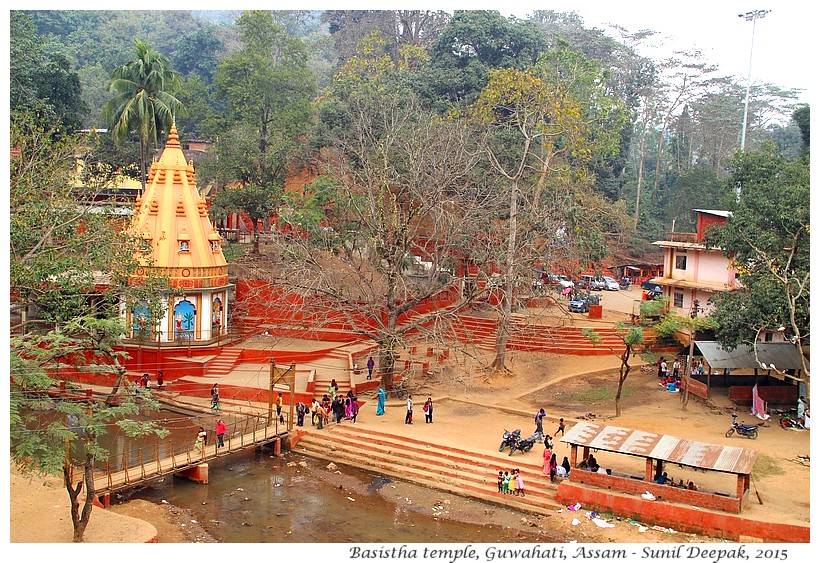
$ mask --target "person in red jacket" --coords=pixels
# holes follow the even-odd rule
[[[226,433],[227,427],[223,420],[220,419],[216,421],[215,432],[218,442],[217,448],[224,447],[224,434]]]

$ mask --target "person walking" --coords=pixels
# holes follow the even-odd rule
[[[207,433],[204,428],[200,425],[196,440],[195,445],[198,450],[203,457],[205,452],[204,450],[207,443]]]
[[[282,421],[282,417],[283,397],[281,392],[279,392],[276,399],[276,407],[277,417],[279,417],[281,423]]]
[[[344,400],[344,404],[345,408],[344,413],[344,419],[348,420],[352,419],[352,396],[353,398],[352,390],[349,390]]]
[[[296,407],[297,421],[297,426],[303,426],[306,412],[306,407],[303,402],[299,401]]]
[[[535,421],[536,427],[535,431],[538,433],[543,434],[543,420],[546,416],[545,410],[542,408],[535,414]]]
[[[224,447],[224,436],[226,432],[227,428],[226,424],[224,423],[222,419],[218,419],[215,426],[215,433],[218,441],[217,448],[221,448]]]
[[[369,356],[366,364],[368,372],[367,379],[370,380],[372,379],[374,369],[375,365],[375,362],[372,356]]]
[[[311,422],[312,426],[316,426],[316,420],[319,404],[319,403],[315,397],[314,397],[310,408],[311,416]]]
[[[218,411],[220,410],[220,400],[219,393],[218,389],[215,384],[211,391],[211,405],[210,409]]]
[[[433,423],[433,405],[432,398],[429,396],[423,407],[423,411],[425,414],[425,423]]]
[[[334,400],[331,408],[333,412],[336,424],[340,424],[344,416],[344,404],[341,396],[337,396]]]
[[[357,422],[357,417],[359,410],[359,406],[358,401],[356,396],[352,396],[350,400],[351,400],[351,417],[354,424]]]
[[[378,393],[378,398],[376,408],[376,415],[379,416],[384,415],[385,411],[386,398],[386,394],[384,388],[380,387]]]
[[[317,429],[319,430],[323,429],[324,425],[327,421],[328,414],[326,409],[320,404],[316,409],[316,413],[318,418]]]
[[[214,383],[210,391],[211,397],[211,402],[213,405],[214,401],[214,397],[219,395],[218,383]]]
[[[406,413],[405,424],[412,424],[412,412],[413,414],[412,408],[413,404],[412,402],[412,398],[409,394],[408,397],[406,405]]]
[[[560,418],[559,421],[558,427],[556,431],[556,438],[558,434],[560,432],[563,437],[565,434],[565,423],[563,418]]]
[[[550,458],[549,465],[549,471],[550,481],[554,484],[557,471],[557,467],[558,467],[556,455],[553,453]]]

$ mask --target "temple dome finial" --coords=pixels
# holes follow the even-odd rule
[[[173,146],[180,147],[179,141],[178,134],[175,122],[175,118],[173,118],[171,126],[168,137],[168,141],[166,146]]]

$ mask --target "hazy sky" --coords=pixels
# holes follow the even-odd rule
[[[718,65],[720,74],[738,77],[745,85],[749,72],[750,52],[752,64],[752,83],[769,82],[784,88],[800,88],[804,90],[800,100],[808,102],[815,88],[815,75],[813,59],[817,54],[817,9],[808,3],[791,0],[774,1],[770,0],[687,0],[679,2],[665,2],[638,0],[627,2],[606,2],[599,0],[572,0],[561,2],[550,0],[531,2],[513,0],[516,12],[525,15],[536,9],[551,9],[557,11],[574,11],[581,15],[587,27],[598,27],[606,30],[606,23],[616,23],[631,32],[646,29],[657,31],[670,50],[681,50],[696,47],[702,51],[706,60]],[[755,10],[771,10],[766,16],[755,21],[753,52],[752,43],[753,23],[737,15]],[[503,13],[511,10],[498,8]]]

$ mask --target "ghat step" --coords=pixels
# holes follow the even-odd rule
[[[492,456],[367,429],[344,422],[339,425],[332,423],[322,431],[312,428],[300,430],[298,441],[292,449],[296,452],[334,462],[384,474],[441,490],[542,514],[551,513],[561,507],[555,500],[557,485],[550,483],[548,477],[543,475],[541,463],[535,464],[534,450],[526,454]],[[502,495],[497,492],[497,471],[520,468],[524,482],[525,496]]]

